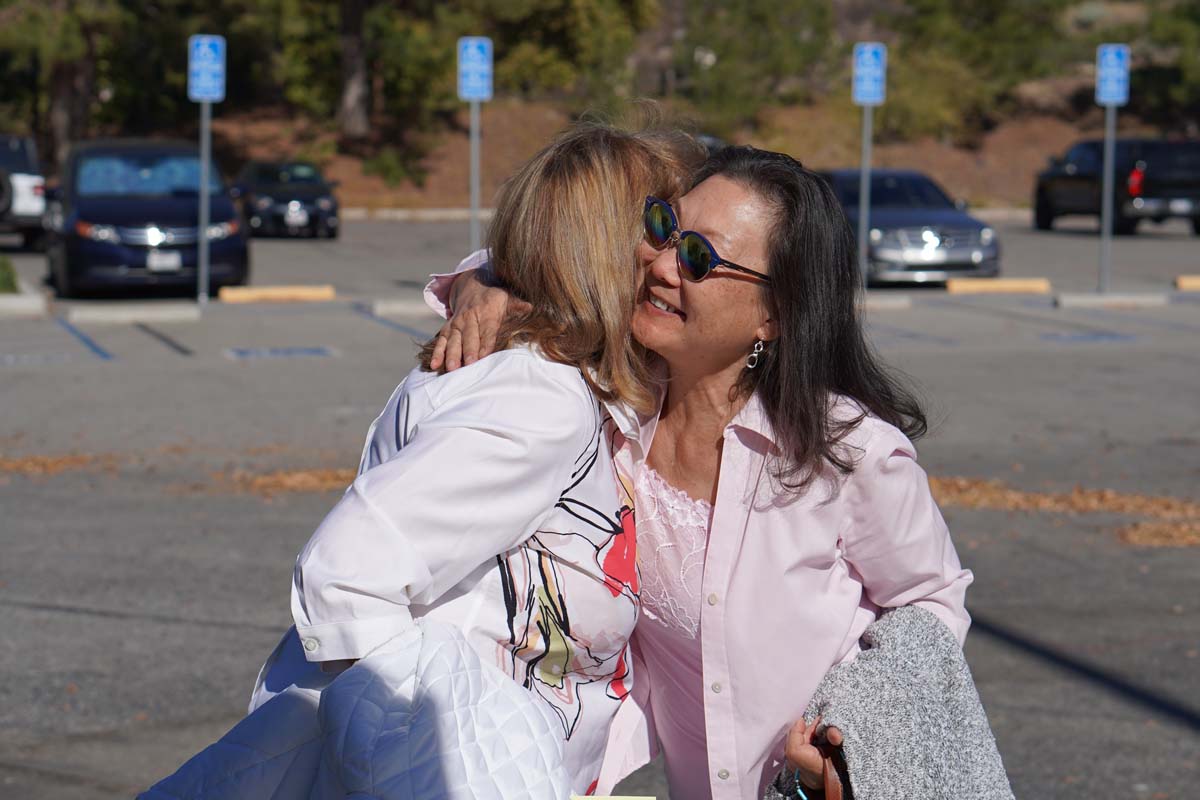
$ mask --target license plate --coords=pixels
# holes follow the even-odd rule
[[[1193,209],[1193,202],[1189,199],[1175,199],[1170,201],[1169,206],[1170,212],[1174,214],[1190,214]]]
[[[150,250],[147,254],[147,269],[152,272],[169,272],[180,271],[182,264],[181,252],[177,251]]]
[[[309,212],[305,209],[302,208],[298,209],[289,209],[285,212],[284,221],[286,226],[294,228],[306,226],[309,222]]]

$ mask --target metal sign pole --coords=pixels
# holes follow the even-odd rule
[[[873,131],[873,105],[864,105],[863,113],[862,146],[859,195],[858,264],[864,289],[868,282],[868,244],[870,197],[870,183]]]
[[[1114,173],[1116,122],[1116,106],[1108,103],[1105,107],[1105,134],[1103,156],[1101,236],[1098,288],[1099,293],[1107,293],[1110,287],[1111,273],[1111,251],[1114,216]]]
[[[484,37],[461,37],[458,41],[458,96],[460,100],[469,103],[470,115],[470,245],[473,252],[481,248],[480,194],[481,168],[480,143],[480,102],[492,99],[493,46],[491,39]]]
[[[1127,103],[1129,95],[1130,49],[1127,44],[1108,43],[1097,46],[1096,63],[1096,103],[1105,107],[1105,131],[1103,159],[1101,226],[1099,264],[1098,293],[1103,294],[1109,291],[1111,280],[1111,250],[1114,221],[1114,181],[1117,107]]]
[[[479,250],[481,246],[480,204],[480,173],[481,169],[480,144],[480,102],[473,99],[470,104],[470,240],[472,253]]]
[[[197,233],[198,251],[198,265],[197,302],[202,309],[207,305],[209,292],[209,243],[207,233],[210,221],[210,203],[209,192],[211,152],[211,102],[201,102],[200,157],[199,213],[199,221]]]

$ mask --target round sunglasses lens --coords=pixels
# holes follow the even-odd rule
[[[680,264],[685,270],[689,279],[695,281],[702,280],[710,272],[713,261],[713,253],[704,240],[694,233],[689,233],[681,238],[678,247],[678,255]]]
[[[646,207],[644,220],[646,236],[652,245],[659,248],[664,247],[669,240],[673,227],[669,210],[662,203],[652,203]]]

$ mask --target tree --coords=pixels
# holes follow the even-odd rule
[[[1156,115],[1166,122],[1184,123],[1194,135],[1200,123],[1200,5],[1195,2],[1166,2],[1160,0],[1152,5],[1149,29],[1150,42],[1166,50],[1173,65],[1169,68],[1148,70],[1157,81],[1146,81],[1155,84],[1146,87],[1154,95]],[[1135,88],[1141,88],[1136,81]]]
[[[48,111],[47,115],[54,163],[60,167],[64,163],[70,142],[84,136],[88,130],[95,98],[99,62],[111,47],[113,32],[120,30],[124,17],[123,11],[115,0],[94,0],[84,3],[75,3],[68,0],[11,0],[0,14],[0,47],[14,58],[39,66],[37,77],[47,83]],[[39,92],[33,92],[33,102],[38,102]],[[31,106],[30,113],[36,117],[36,112]]]
[[[963,137],[977,131],[994,118],[1006,93],[1022,81],[1051,74],[1067,61],[1075,45],[1064,34],[1061,22],[1064,10],[1073,4],[1072,0],[1023,0],[1019,2],[995,2],[991,0],[905,0],[903,11],[881,13],[878,22],[899,36],[890,56],[889,96],[879,115],[881,134],[903,137],[927,133]]]
[[[727,134],[738,125],[752,121],[761,107],[773,103],[802,101],[815,95],[818,75],[830,55],[833,27],[831,5],[823,0],[747,0],[736,5],[711,0],[690,3],[686,15],[686,34],[677,54],[678,73],[683,76],[683,94],[697,106],[714,132]]]
[[[348,139],[365,139],[370,132],[369,109],[369,92],[366,45],[364,38],[364,22],[369,0],[341,0],[341,23],[342,87],[338,110],[338,119],[342,135]]]

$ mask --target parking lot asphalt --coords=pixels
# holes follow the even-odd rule
[[[218,736],[241,715],[258,667],[288,622],[288,588],[294,556],[346,484],[370,421],[414,361],[415,343],[438,326],[430,314],[376,315],[366,300],[416,292],[429,271],[453,265],[466,238],[466,225],[353,223],[339,242],[255,241],[255,283],[335,283],[343,300],[297,306],[212,306],[198,322],[69,323],[64,303],[45,319],[0,320],[0,609],[0,797],[128,798]],[[887,360],[913,377],[928,402],[934,430],[919,446],[964,562],[977,576],[967,601],[976,621],[966,651],[1019,798],[1191,798],[1200,777],[1200,546],[1151,546],[1200,523],[1200,303],[1182,294],[1157,309],[1054,309],[1044,297],[965,298],[917,291],[912,309],[869,313],[870,336]],[[1115,287],[1163,290],[1197,248],[1189,233],[1167,230],[1118,242]],[[1000,227],[1007,258],[1038,253],[1059,288],[1092,289],[1096,238],[1080,233],[1011,235]],[[660,770],[652,766],[625,783],[622,791],[667,797]],[[37,277],[37,257],[20,254],[13,258],[26,281]]]

